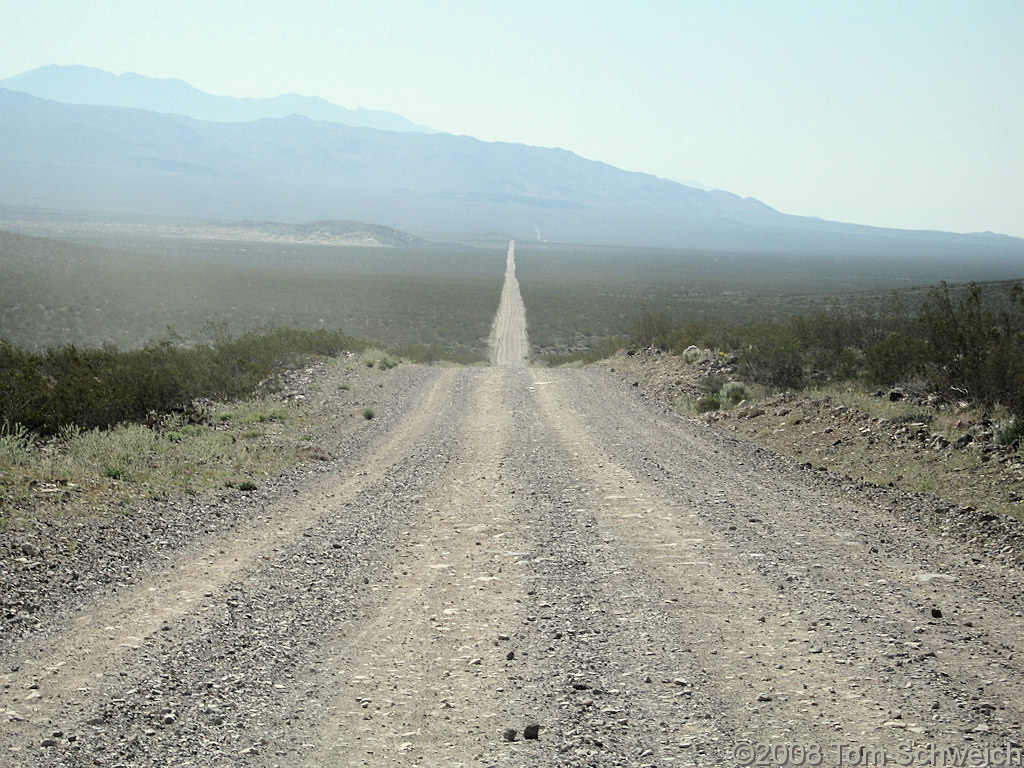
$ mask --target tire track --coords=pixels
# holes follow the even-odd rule
[[[366,457],[344,476],[333,474],[308,488],[297,489],[287,503],[254,516],[252,522],[211,540],[201,540],[175,554],[149,578],[96,603],[49,636],[24,644],[15,653],[23,660],[1,678],[0,709],[19,714],[7,734],[10,745],[39,743],[58,722],[84,722],[96,708],[98,692],[121,670],[146,654],[147,641],[159,635],[163,628],[202,608],[211,596],[241,574],[266,560],[282,542],[300,538],[318,519],[381,480],[392,468],[410,458],[410,449],[432,426],[456,374],[455,369],[437,369],[394,432],[368,450]]]
[[[303,758],[304,764],[399,766],[414,765],[454,766],[475,764],[474,757],[492,745],[510,714],[501,692],[508,681],[499,671],[508,649],[502,641],[523,619],[521,605],[517,604],[518,585],[507,569],[518,555],[505,546],[515,536],[502,483],[502,464],[514,446],[506,402],[507,377],[496,367],[472,376],[468,419],[457,440],[458,451],[448,469],[422,501],[423,516],[410,529],[411,548],[402,555],[402,581],[368,623],[333,647],[328,672],[336,681],[329,699],[318,704],[326,715],[304,740],[315,745]]]
[[[992,735],[1019,740],[1024,712],[1015,693],[1024,678],[1019,574],[987,571],[985,586],[961,587],[964,553],[930,538],[927,531],[894,528],[897,521],[883,512],[805,485],[805,479],[773,472],[769,457],[700,439],[679,420],[653,413],[619,394],[615,411],[599,377],[559,371],[536,383],[538,406],[558,429],[562,443],[581,460],[580,472],[594,486],[610,537],[638,556],[681,623],[703,640],[692,652],[705,681],[704,694],[714,697],[726,723],[730,712],[747,712],[747,719],[736,718],[735,736],[752,739],[811,738],[820,743],[864,743],[896,749],[914,738],[951,743]],[[967,562],[969,581],[983,572]]]

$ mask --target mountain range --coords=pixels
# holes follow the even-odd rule
[[[150,78],[130,72],[117,75],[92,67],[51,65],[38,68],[0,81],[0,87],[63,103],[137,108],[160,113],[185,115],[199,120],[222,122],[248,122],[261,119],[300,115],[311,119],[391,131],[418,131],[433,133],[432,129],[415,124],[401,115],[362,108],[350,109],[330,103],[319,97],[290,94],[267,98],[239,98],[206,93],[179,79]]]
[[[566,150],[493,142],[411,128],[392,130],[350,124],[309,114],[263,115],[255,119],[213,120],[210,115],[229,116],[231,107],[270,108],[277,100],[238,100],[204,94],[181,82],[85,71],[87,81],[128,84],[108,99],[118,106],[65,102],[87,100],[74,90],[84,68],[46,68],[0,82],[0,141],[0,205],[243,220],[264,219],[289,222],[329,219],[373,221],[417,233],[505,231],[520,239],[770,253],[972,255],[1024,258],[1024,240],[988,233],[972,235],[874,228],[783,214],[754,199],[689,186],[586,159]],[[48,100],[12,87],[32,82],[48,82]],[[199,98],[173,100],[183,92]]]

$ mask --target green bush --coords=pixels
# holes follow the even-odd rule
[[[868,344],[864,350],[864,366],[862,377],[868,383],[884,385],[894,385],[914,377],[921,368],[924,357],[924,343],[919,334],[906,332],[890,331],[883,336]]]
[[[807,382],[805,367],[805,351],[795,336],[761,330],[753,342],[737,353],[737,372],[743,377],[752,381],[756,381],[777,389],[801,389]]]
[[[718,395],[728,379],[724,374],[718,373],[707,376],[699,383],[699,387],[702,392],[711,395]]]
[[[5,422],[0,428],[0,465],[15,466],[24,466],[28,464],[32,455],[33,441],[27,429],[20,425],[12,427]]]
[[[645,309],[632,328],[631,341],[635,346],[643,348],[652,347],[663,349],[670,349],[672,345],[672,338],[678,331],[664,314],[649,312]]]
[[[165,413],[186,408],[196,398],[229,400],[243,398],[263,388],[272,388],[274,373],[311,355],[335,355],[343,351],[362,349],[362,344],[340,332],[277,329],[224,340],[216,344],[188,347],[169,341],[125,352],[112,347],[85,350],[70,346],[33,353],[0,341],[0,422],[15,424],[43,435],[56,435],[63,427],[72,425],[84,430],[110,427],[119,423],[144,419],[150,412]]]
[[[996,433],[996,439],[999,444],[1007,446],[1013,446],[1020,447],[1024,446],[1024,418],[1017,416]]]
[[[695,402],[694,407],[698,413],[704,413],[721,409],[722,403],[718,395],[712,395],[706,395],[701,397]]]
[[[774,320],[715,327],[700,323],[674,328],[662,317],[644,313],[634,328],[633,341],[680,352],[690,346],[736,350],[737,373],[747,381],[778,389],[798,390],[810,384],[851,381],[880,386],[923,381],[934,390],[978,403],[988,410],[1000,405],[1016,418],[1015,423],[1024,423],[1024,283],[983,286],[972,284],[955,289],[943,284],[931,290],[916,313],[894,303],[884,310],[843,310],[821,311]],[[720,401],[734,402],[738,394],[720,392]],[[703,387],[709,394],[717,391],[714,378]]]
[[[1024,284],[1014,285],[1008,300],[1000,304],[986,296],[981,286],[973,283],[957,298],[946,284],[934,289],[925,301],[920,318],[921,331],[925,342],[923,370],[932,388],[954,392],[961,396],[967,396],[987,407],[1003,405],[1018,419],[1024,418]]]
[[[384,351],[378,348],[369,348],[362,352],[366,367],[372,368],[376,367],[380,370],[386,370],[395,367],[399,364],[399,360],[391,357]]]
[[[747,398],[747,392],[746,387],[743,383],[736,381],[731,381],[724,384],[720,391],[720,397],[723,401],[735,405]]]

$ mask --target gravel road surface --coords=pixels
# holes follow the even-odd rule
[[[498,366],[517,367],[524,365],[528,350],[525,311],[515,270],[515,241],[510,241],[506,259],[506,273],[498,310],[492,330],[491,345],[493,352],[492,362]]]
[[[509,280],[496,323],[496,366],[485,368],[408,367],[386,424],[318,473],[297,474],[248,517],[212,533],[198,533],[158,559],[139,565],[130,583],[86,596],[14,643],[0,661],[0,766],[516,766],[851,765],[886,754],[890,765],[939,765],[940,750],[986,750],[992,765],[1024,740],[1024,582],[1019,571],[986,559],[969,541],[926,531],[899,508],[707,426],[658,409],[605,369],[534,369],[522,365],[525,337],[510,245]]]

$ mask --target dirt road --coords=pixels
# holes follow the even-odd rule
[[[506,272],[499,306],[492,330],[491,343],[493,351],[492,361],[498,366],[517,367],[524,365],[528,351],[525,312],[515,270],[515,241],[510,241],[506,259]]]
[[[536,370],[522,366],[518,290],[496,321],[496,367],[409,369],[413,378],[387,427],[324,474],[298,481],[227,533],[200,536],[141,569],[136,579],[106,595],[95,594],[14,646],[0,668],[0,765],[490,766],[857,765],[863,750],[886,750],[890,765],[941,765],[938,750],[986,749],[991,765],[1022,742],[1024,668],[1024,579],[959,542],[917,527],[899,508],[699,424],[655,409],[606,369]],[[539,739],[523,739],[527,725],[540,725]]]

